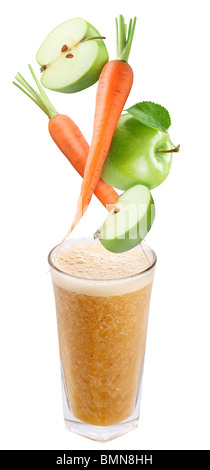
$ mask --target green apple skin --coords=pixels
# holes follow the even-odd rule
[[[101,72],[105,64],[108,62],[109,58],[108,52],[104,42],[102,39],[93,40],[95,39],[80,44],[87,49],[87,55],[90,42],[95,44],[94,45],[97,50],[95,55],[95,59],[88,70],[77,80],[74,81],[74,82],[61,87],[57,86],[53,87],[49,87],[47,77],[47,69],[42,73],[41,80],[42,85],[46,88],[56,91],[64,93],[73,93],[78,92],[91,86],[98,81]],[[83,34],[79,41],[92,37],[101,36],[98,30],[85,20],[80,18],[76,18],[72,20],[79,20],[83,22],[85,26]],[[37,62],[41,66],[46,65],[42,59],[41,55],[42,51],[42,47],[45,41],[44,40],[38,51],[36,57]],[[58,28],[57,26],[47,37],[46,39]],[[60,27],[67,22],[65,22],[58,26]],[[62,55],[61,51],[59,55]],[[73,60],[71,59],[65,59],[68,60]]]
[[[108,215],[104,223],[94,235],[94,238],[98,238],[103,246],[110,252],[119,253],[129,251],[140,243],[148,233],[153,223],[155,216],[155,207],[153,198],[148,188],[142,185],[138,185],[121,194],[117,200],[115,205]],[[128,212],[130,204],[142,204],[145,208],[144,212],[139,220],[135,218],[129,227],[124,224],[127,218],[124,211],[123,230],[119,233],[115,233],[114,225],[115,226],[120,228],[120,223],[119,219],[120,217],[122,222],[122,206]],[[112,223],[111,231],[114,236],[110,238],[110,232],[109,228]],[[102,236],[105,232],[106,237]],[[115,213],[116,209],[120,211]]]
[[[129,114],[125,114],[120,117],[113,138],[108,155],[104,164],[101,176],[104,181],[118,189],[126,190],[135,185],[140,184],[145,185],[150,189],[157,187],[165,180],[169,173],[172,160],[172,153],[168,153],[158,154],[157,151],[164,150],[169,150],[173,147],[168,132],[164,132],[154,129],[143,124]]]

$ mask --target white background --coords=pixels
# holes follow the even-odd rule
[[[31,2],[22,0],[5,4],[1,22],[1,179],[1,250],[0,254],[1,298],[0,355],[1,359],[0,414],[0,449],[137,449],[209,449],[210,393],[209,362],[210,357],[209,260],[209,175],[210,171],[209,118],[209,24],[208,1],[158,0],[101,2],[82,0],[76,2],[51,0]],[[157,252],[158,262],[151,303],[142,398],[140,423],[137,430],[118,439],[103,445],[70,433],[64,429],[54,299],[47,262],[47,253],[64,236],[72,221],[80,188],[81,179],[56,147],[48,133],[48,119],[30,100],[11,84],[17,70],[33,83],[26,65],[31,62],[38,75],[39,71],[35,58],[38,47],[47,34],[58,24],[72,17],[84,17],[104,34],[111,59],[115,58],[115,16],[121,13],[128,19],[136,15],[138,19],[130,60],[134,73],[134,83],[127,105],[143,100],[152,100],[165,106],[170,112],[172,120],[170,135],[174,144],[181,144],[181,152],[174,156],[170,175],[163,184],[152,192],[156,205],[156,221],[146,241]],[[61,94],[49,91],[48,95],[57,110],[74,118],[89,142],[91,138],[96,84],[89,89],[73,95]],[[94,197],[74,236],[92,234],[105,217],[106,211]]]

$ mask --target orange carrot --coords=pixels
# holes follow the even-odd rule
[[[78,127],[70,117],[62,114],[59,114],[51,119],[50,119],[48,128],[51,136],[55,143],[81,176],[83,177],[88,153],[89,149],[89,145]],[[105,207],[110,211],[118,196],[117,192],[113,188],[100,178],[94,192],[96,196]]]
[[[85,138],[78,127],[70,117],[62,114],[58,114],[45,93],[36,76],[31,66],[28,66],[31,72],[40,92],[40,94],[35,91],[25,80],[20,74],[16,74],[16,79],[22,86],[15,82],[12,82],[35,102],[49,117],[49,124],[48,126],[49,132],[52,138],[61,151],[81,176],[83,177],[88,153],[89,151],[89,146]],[[95,189],[95,194],[102,204],[110,211],[118,196],[117,192],[109,185],[100,179]]]
[[[104,162],[107,156],[114,132],[118,121],[132,86],[133,80],[133,70],[127,62],[130,51],[136,22],[136,18],[130,20],[127,39],[126,36],[126,27],[123,16],[120,14],[119,23],[116,19],[117,31],[117,59],[108,62],[104,67],[99,78],[96,97],[95,114],[92,140],[87,159],[80,195],[77,206],[77,210],[71,227],[65,238],[72,232],[86,210],[89,204],[100,177]]]

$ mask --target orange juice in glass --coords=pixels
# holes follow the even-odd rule
[[[145,351],[149,306],[156,261],[156,254],[144,244],[124,253],[111,253],[104,248],[98,240],[87,239],[67,240],[61,247],[55,261],[57,246],[51,251],[48,258],[50,266],[55,298],[63,390],[64,417],[67,429],[97,441],[107,441],[127,432],[137,426],[139,416],[141,383]]]

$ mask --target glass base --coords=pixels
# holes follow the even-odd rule
[[[138,425],[138,419],[132,421],[128,421],[119,423],[109,426],[97,426],[82,422],[78,420],[70,421],[64,418],[65,422],[65,426],[67,430],[96,441],[102,442],[106,442],[114,439],[122,435],[135,429]]]
[[[98,426],[87,423],[78,419],[72,414],[68,400],[66,390],[62,368],[61,366],[62,385],[63,407],[65,426],[67,430],[93,440],[101,442],[106,442],[114,439],[137,428],[139,419],[140,405],[142,384],[143,372],[143,366],[142,368],[141,375],[139,383],[139,388],[136,401],[132,415],[124,421],[108,426]]]

